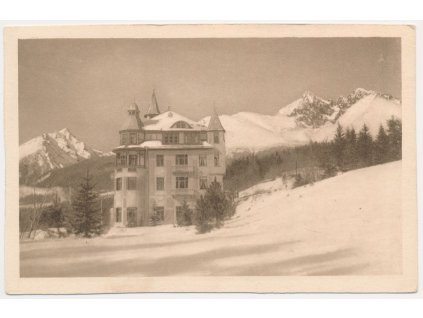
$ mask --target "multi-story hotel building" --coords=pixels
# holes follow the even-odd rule
[[[162,224],[177,223],[181,206],[185,200],[191,208],[195,207],[196,200],[203,194],[210,183],[215,180],[223,185],[223,176],[225,172],[225,131],[216,113],[212,114],[208,124],[204,126],[172,111],[160,112],[154,92],[152,104],[141,121],[139,107],[134,103],[128,108],[128,118],[119,132],[120,136],[120,145],[113,150],[116,155],[116,161],[114,177],[115,190],[114,199],[114,207],[111,214],[111,224],[119,226],[145,226],[151,223],[152,216]]]

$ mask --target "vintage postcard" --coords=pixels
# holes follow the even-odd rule
[[[155,292],[412,292],[417,290],[417,234],[415,104],[415,27],[408,25],[89,25],[83,26],[8,27],[5,31],[6,241],[6,290],[9,294]]]

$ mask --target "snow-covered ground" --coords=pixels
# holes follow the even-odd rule
[[[348,275],[397,274],[401,272],[401,194],[398,188],[401,183],[401,161],[353,171],[307,186],[290,190],[285,188],[279,179],[251,188],[243,194],[256,194],[244,198],[239,205],[235,217],[227,222],[223,228],[207,234],[197,235],[194,228],[175,228],[170,225],[154,227],[123,229],[114,229],[107,235],[93,239],[73,239],[51,240],[21,243],[21,277],[106,276],[230,275]]]

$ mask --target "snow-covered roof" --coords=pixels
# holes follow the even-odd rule
[[[205,142],[205,141],[200,144],[195,145],[189,144],[162,144],[162,142],[158,140],[152,140],[150,141],[146,141],[140,144],[136,145],[122,145],[118,147],[117,146],[114,150],[126,149],[130,150],[131,149],[197,149],[202,148],[209,149],[213,148],[213,146],[207,142]]]
[[[167,111],[147,121],[145,121],[144,130],[148,131],[163,130],[188,130],[186,131],[195,130],[207,130],[207,127],[204,126],[175,112],[171,111]],[[174,123],[175,124],[180,121],[188,124],[192,128],[180,128],[174,127]]]

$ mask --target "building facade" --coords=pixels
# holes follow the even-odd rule
[[[180,208],[185,200],[192,210],[197,200],[206,190],[209,184],[215,180],[223,185],[223,176],[226,170],[225,151],[225,131],[216,112],[213,113],[207,125],[202,125],[172,111],[160,112],[154,92],[152,103],[142,121],[138,107],[135,103],[129,106],[127,119],[120,131],[120,145],[113,150],[116,155],[114,182],[115,191],[114,198],[114,205],[111,215],[111,224],[118,226],[146,226],[151,225],[153,219],[162,224],[176,224],[181,212]]]

